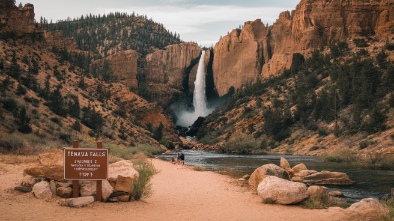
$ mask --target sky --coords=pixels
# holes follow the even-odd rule
[[[101,15],[113,12],[126,12],[130,14],[133,12],[140,15],[147,15],[148,18],[152,18],[155,22],[161,23],[170,31],[179,33],[181,40],[188,42],[197,42],[199,45],[208,47],[213,46],[218,42],[221,36],[227,35],[227,33],[243,24],[247,21],[253,21],[260,18],[264,24],[273,24],[279,16],[280,12],[294,10],[300,0],[110,0],[66,0],[27,0],[25,1],[16,1],[16,5],[29,3],[33,4],[35,9],[35,17],[38,22],[42,16],[49,20],[55,22],[60,19],[75,18],[88,14]]]

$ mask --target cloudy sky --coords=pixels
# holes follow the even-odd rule
[[[252,21],[259,18],[265,23],[272,24],[278,17],[280,12],[294,9],[300,0],[109,0],[48,0],[28,0],[24,1],[16,1],[17,5],[28,3],[34,4],[35,10],[36,20],[39,21],[41,16],[46,18],[55,22],[60,19],[74,18],[91,13],[94,14],[106,14],[112,12],[126,12],[131,14],[134,10],[135,14],[144,15],[163,25],[169,30],[173,32],[179,33],[182,40],[196,42],[200,45],[205,46],[211,46],[233,29],[237,28],[246,21]]]

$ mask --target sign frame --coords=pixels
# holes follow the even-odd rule
[[[94,181],[104,180],[108,179],[109,157],[109,150],[105,148],[67,148],[69,147],[63,149],[64,159],[64,180],[89,180]],[[81,172],[72,171],[72,170],[80,169]],[[73,154],[69,154],[67,153],[73,152]],[[104,152],[105,156],[101,156]],[[69,162],[74,162],[73,165]]]

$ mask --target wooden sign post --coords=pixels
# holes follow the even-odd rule
[[[72,180],[73,186],[73,198],[79,197],[79,180],[97,180],[96,191],[96,200],[101,202],[102,198],[102,180],[108,179],[108,149],[102,149],[102,142],[97,142],[97,149],[85,148],[78,148],[78,141],[74,141],[73,148],[64,148],[64,180]]]

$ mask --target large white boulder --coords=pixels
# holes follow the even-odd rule
[[[298,203],[304,200],[308,197],[307,188],[305,184],[291,181],[283,179],[273,176],[266,176],[264,180],[259,184],[257,189],[258,195],[262,198],[264,202],[268,202],[285,205]]]
[[[41,199],[50,200],[52,197],[52,191],[51,191],[49,182],[45,181],[41,181],[41,182],[35,184],[32,189],[33,192],[35,197],[39,199]]]
[[[287,172],[282,168],[274,164],[266,164],[256,169],[251,175],[248,181],[248,184],[255,190],[256,190],[259,184],[263,181],[266,176],[275,176],[280,178],[289,180],[289,176]]]
[[[372,198],[367,198],[353,204],[348,208],[345,211],[345,217],[341,219],[344,220],[351,220],[356,221],[360,220],[365,221],[389,220],[390,220],[389,215],[389,211],[387,207],[382,204],[377,200]]]
[[[110,164],[108,170],[108,180],[111,181],[116,181],[119,175],[123,177],[130,177],[134,180],[137,180],[139,176],[139,172],[134,169],[133,164],[130,160],[124,160],[114,163]]]

